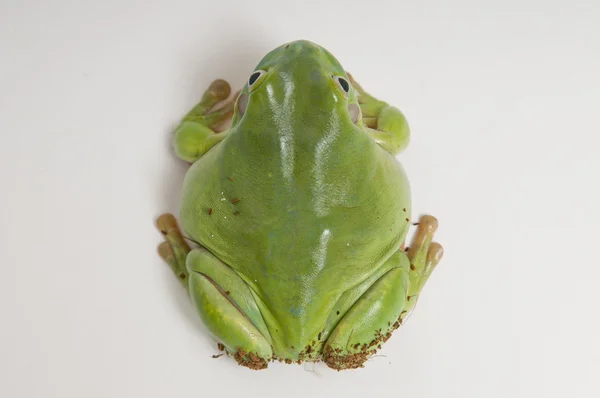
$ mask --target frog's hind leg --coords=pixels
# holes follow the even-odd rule
[[[392,331],[400,325],[400,317],[406,305],[410,270],[408,258],[404,252],[398,250],[383,266],[391,269],[373,283],[348,310],[330,334],[323,349],[323,361],[330,367],[337,370],[351,369],[361,367],[391,335]]]
[[[348,73],[352,86],[356,92],[362,115],[362,119],[365,129],[378,144],[392,154],[398,154],[406,148],[409,142],[410,136],[410,131],[408,123],[402,112],[395,107],[391,106],[385,102],[377,99],[369,94],[356,82],[352,76]]]
[[[227,352],[233,355],[237,362],[241,365],[257,370],[266,368],[273,355],[270,334],[250,289],[234,270],[222,262],[204,248],[199,248],[191,251],[187,258],[187,266],[189,273],[189,293],[200,317],[213,336],[223,343]]]
[[[202,247],[191,250],[181,233],[174,216],[170,214],[163,214],[157,220],[157,226],[166,239],[159,247],[159,254],[171,267],[174,273],[187,289],[200,317],[213,336],[223,344],[227,352],[233,355],[239,364],[253,369],[264,369],[273,355],[270,334],[253,295],[249,287],[237,274],[234,270]]]
[[[392,334],[401,324],[414,307],[423,286],[442,256],[442,246],[432,241],[437,225],[437,220],[430,216],[423,216],[420,220],[418,229],[407,253],[402,250],[397,251],[382,267],[390,270],[375,281],[354,303],[331,332],[323,349],[323,360],[329,366],[337,370],[351,369],[361,367]]]
[[[211,148],[222,140],[227,135],[226,125],[231,119],[234,109],[234,104],[237,97],[237,92],[232,98],[227,101],[231,93],[230,85],[224,80],[219,79],[214,81],[204,93],[201,100],[183,119],[175,131],[173,141],[173,145],[177,155],[182,159],[188,162],[194,162]],[[221,103],[221,107],[216,105]]]

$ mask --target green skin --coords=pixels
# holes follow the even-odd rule
[[[276,48],[264,57],[239,95],[215,110],[215,105],[230,96],[228,83],[216,80],[175,131],[174,147],[179,157],[193,164],[184,179],[180,217],[183,232],[202,247],[190,250],[171,215],[162,215],[157,222],[166,239],[159,252],[181,279],[207,328],[241,364],[257,370],[266,367],[269,360],[279,359],[288,362],[323,361],[336,370],[361,367],[413,308],[422,286],[441,257],[442,247],[431,241],[438,222],[431,216],[423,216],[410,249],[402,249],[410,224],[410,191],[407,177],[394,156],[408,146],[409,127],[401,111],[365,93],[328,51],[309,41],[298,41]],[[231,126],[220,132],[218,126],[231,118]]]

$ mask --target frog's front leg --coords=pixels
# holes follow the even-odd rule
[[[356,82],[352,76],[348,73],[353,88],[355,89],[361,110],[363,123],[366,130],[379,145],[394,155],[398,154],[406,148],[409,142],[410,136],[410,131],[408,123],[402,112],[398,109],[370,95]]]
[[[379,277],[349,309],[330,334],[323,349],[323,360],[329,366],[337,370],[351,369],[361,367],[391,335],[393,331],[399,327],[408,314],[413,309],[418,296],[425,282],[442,256],[442,246],[431,242],[437,226],[437,220],[430,216],[423,216],[420,221],[418,229],[408,252],[398,251],[383,265],[383,269],[390,269],[383,276]],[[360,285],[355,289],[361,289]]]
[[[231,90],[230,85],[224,80],[219,79],[212,82],[208,89],[205,91],[200,102],[184,117],[174,133],[173,144],[176,154],[182,159],[191,163],[195,161],[220,141],[227,135],[227,131],[222,131],[224,124],[231,119],[237,94],[231,99],[223,104],[218,109],[214,109],[216,105],[225,100],[230,96]]]
[[[273,355],[270,334],[250,289],[234,270],[203,248],[190,249],[180,233],[174,217],[168,213],[158,218],[157,225],[168,241],[159,246],[159,253],[171,266],[175,273],[186,287],[201,319],[212,335],[224,345],[228,353],[232,354],[239,364],[254,369],[264,369]]]

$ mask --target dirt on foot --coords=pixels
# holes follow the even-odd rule
[[[338,371],[349,369],[364,368],[364,363],[368,360],[369,356],[373,354],[376,350],[371,350],[364,346],[360,351],[353,353],[341,354],[342,350],[340,348],[334,349],[330,346],[326,346],[323,352],[323,362],[325,362],[327,366]]]
[[[238,362],[239,365],[247,367],[254,370],[258,370],[267,369],[268,365],[267,361],[256,354],[251,352],[252,353],[247,353],[239,347],[234,355],[234,359]]]

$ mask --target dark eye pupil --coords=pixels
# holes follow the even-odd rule
[[[343,78],[339,77],[338,80],[343,90],[347,93],[349,92],[349,83]]]
[[[260,77],[261,73],[262,72],[255,72],[250,76],[249,81],[249,85],[255,84],[253,83]]]

